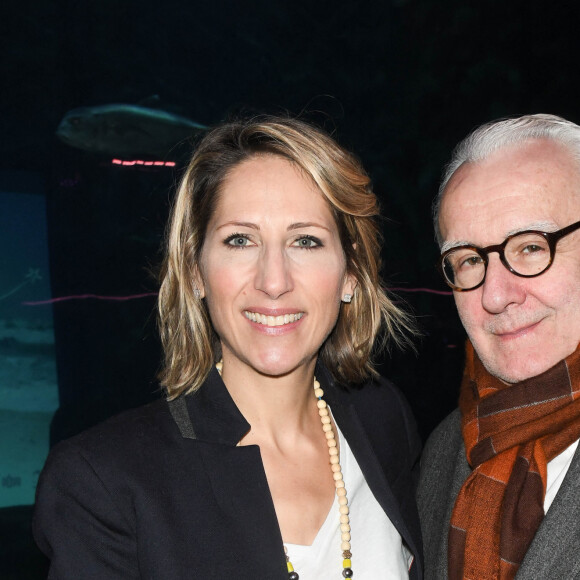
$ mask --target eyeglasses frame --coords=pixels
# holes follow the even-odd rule
[[[580,220],[554,232],[545,232],[537,230],[526,230],[512,234],[505,239],[502,243],[481,248],[470,244],[461,245],[453,247],[447,250],[439,257],[438,268],[445,281],[454,291],[461,292],[465,292],[477,289],[484,284],[486,278],[489,259],[488,257],[490,253],[497,252],[504,267],[513,274],[519,277],[526,278],[533,278],[542,275],[551,267],[555,256],[557,243],[564,237],[580,228]],[[505,248],[512,238],[527,234],[537,234],[544,237],[548,245],[550,252],[550,260],[546,267],[540,272],[533,274],[521,274],[517,272],[510,266],[505,257]],[[484,275],[480,283],[473,287],[465,289],[456,286],[451,283],[446,276],[443,264],[446,256],[459,249],[469,249],[474,251],[483,259],[485,270]]]

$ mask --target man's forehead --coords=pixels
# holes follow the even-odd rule
[[[500,243],[508,236],[527,230],[554,231],[580,219],[580,166],[570,153],[559,144],[544,140],[522,144],[518,147],[509,147],[494,154],[485,160],[462,165],[449,181],[442,199],[440,209],[440,226],[443,244],[442,251],[462,244],[485,245]]]
[[[482,159],[467,161],[460,165],[450,178],[445,189],[445,193],[461,188],[465,181],[481,186],[517,176],[521,180],[526,182],[537,181],[541,182],[556,175],[560,174],[567,179],[572,179],[580,184],[580,162],[569,148],[558,142],[548,139],[531,139],[526,141],[510,144],[493,152]]]
[[[503,235],[503,239],[516,234],[532,230],[532,231],[551,232],[558,230],[559,226],[552,221],[548,220],[540,220],[536,221],[533,221],[525,225],[506,231]],[[463,239],[458,239],[456,240],[450,239],[444,241],[441,248],[441,253],[455,247],[467,245],[478,246],[473,240]]]

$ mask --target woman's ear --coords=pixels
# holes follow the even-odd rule
[[[353,298],[355,289],[358,284],[358,282],[353,274],[346,273],[345,277],[345,281],[343,285],[342,292],[343,300],[345,295],[349,295],[351,299]],[[352,246],[355,252],[357,248],[357,244],[353,242]]]
[[[194,294],[197,299],[203,299],[205,296],[205,289],[202,276],[198,268],[196,266],[193,273],[193,280]]]
[[[349,303],[354,295],[355,289],[358,283],[355,277],[351,274],[345,274],[345,280],[343,284],[342,291],[342,300]]]

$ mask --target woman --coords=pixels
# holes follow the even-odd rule
[[[419,526],[412,492],[420,445],[410,412],[400,393],[372,370],[370,355],[381,327],[386,337],[400,343],[410,323],[381,290],[378,274],[377,202],[361,165],[326,134],[298,120],[268,117],[220,125],[201,141],[182,180],[172,214],[159,298],[160,327],[166,359],[160,378],[168,399],[124,414],[58,446],[51,454],[40,480],[34,526],[37,542],[51,558],[51,578],[243,578],[254,579],[419,578],[421,574]]]

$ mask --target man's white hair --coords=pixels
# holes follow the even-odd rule
[[[506,147],[535,139],[549,139],[560,143],[569,150],[574,159],[580,162],[580,126],[555,115],[545,114],[535,114],[513,118],[497,120],[478,127],[456,146],[452,154],[450,162],[445,167],[437,196],[433,204],[433,222],[436,239],[440,247],[443,242],[439,226],[439,216],[442,197],[449,182],[456,171],[465,163],[473,163],[485,160],[494,153]]]

